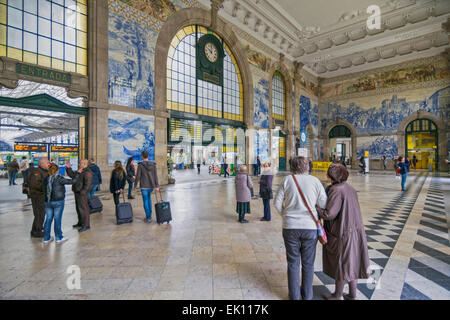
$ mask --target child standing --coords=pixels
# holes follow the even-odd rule
[[[253,186],[252,182],[248,175],[247,166],[243,165],[240,168],[239,173],[235,179],[235,185],[237,206],[236,211],[239,216],[238,222],[243,223],[248,223],[248,220],[244,219],[246,213],[250,213],[250,206],[251,194],[250,190]]]

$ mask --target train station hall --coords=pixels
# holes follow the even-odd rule
[[[170,319],[197,315],[193,301],[236,301],[269,305],[288,300],[450,300],[450,37],[450,0],[0,0],[0,300],[16,301],[29,300],[91,300],[169,300],[175,303]],[[281,318],[273,308],[269,317]]]

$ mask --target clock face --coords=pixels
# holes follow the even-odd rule
[[[209,42],[205,45],[204,49],[206,58],[211,62],[216,62],[218,58],[218,51],[216,47],[210,42]]]

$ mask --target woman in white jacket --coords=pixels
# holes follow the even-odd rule
[[[283,220],[283,236],[285,244],[288,269],[288,280],[289,296],[291,300],[300,300],[300,294],[303,300],[311,300],[313,297],[312,285],[314,273],[314,264],[316,252],[316,247],[318,239],[317,230],[317,226],[310,214],[307,207],[301,197],[294,179],[294,176],[310,208],[316,219],[318,219],[318,215],[315,208],[317,204],[321,208],[326,208],[327,197],[323,186],[319,179],[313,176],[309,175],[309,164],[307,158],[303,157],[297,157],[292,160],[292,175],[286,177],[281,185],[275,198],[274,206],[281,215]],[[300,260],[302,264],[302,283],[300,288],[299,284]]]

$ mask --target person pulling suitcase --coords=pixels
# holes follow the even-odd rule
[[[156,164],[148,160],[149,155],[147,151],[143,151],[141,154],[143,160],[138,166],[135,182],[135,189],[138,185],[140,186],[143,200],[143,205],[145,210],[146,216],[144,222],[151,223],[152,219],[152,207],[151,194],[154,190],[159,191],[159,185],[158,181]]]

